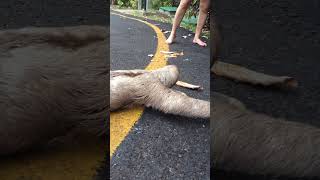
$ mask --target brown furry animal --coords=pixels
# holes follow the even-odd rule
[[[191,117],[209,118],[210,111],[208,102],[191,98],[179,92],[173,91],[170,87],[174,85],[178,77],[178,70],[174,65],[150,72],[142,70],[124,71],[109,71],[108,58],[108,47],[109,39],[106,27],[94,26],[79,26],[77,27],[45,28],[28,28],[0,31],[0,155],[6,155],[24,151],[39,145],[44,145],[60,136],[64,136],[70,132],[77,131],[99,135],[104,134],[109,125],[107,120],[110,108],[114,110],[135,105],[143,105],[157,109],[164,112]],[[109,99],[109,79],[111,87]]]
[[[211,125],[211,148],[212,158],[211,162],[213,167],[217,169],[222,169],[226,171],[236,171],[251,174],[257,174],[292,177],[320,177],[320,129],[315,127],[300,123],[292,122],[274,118],[261,114],[255,113],[250,111],[240,102],[235,99],[216,93],[212,95],[214,100]]]
[[[274,118],[265,115],[252,112],[245,107],[242,103],[235,99],[218,93],[212,93],[211,97],[213,104],[211,114],[211,167],[215,169],[227,171],[258,175],[269,175],[274,176],[320,178],[320,129],[315,127],[300,123],[292,122]],[[294,79],[287,77],[276,77],[254,72],[254,71],[232,65],[229,65],[223,68],[221,65],[219,71],[224,73],[223,74],[230,78],[240,79],[244,82],[249,82],[253,84],[273,85],[277,85],[289,87],[296,87],[297,83]],[[221,39],[218,29],[215,22],[211,22],[211,25],[216,25],[210,29],[217,30],[211,39],[212,48],[211,61],[212,68],[219,68],[213,66],[223,62],[218,62]]]
[[[111,71],[110,81],[111,111],[121,108],[130,107],[134,105],[143,105],[154,108],[166,113],[180,115],[189,117],[208,118],[210,117],[210,103],[207,101],[196,99],[189,97],[183,93],[169,89],[177,82],[179,73],[177,67],[172,65],[152,71],[141,70],[115,71]]]
[[[82,129],[90,133],[99,134],[103,133],[107,127],[107,116],[109,108],[108,97],[108,84],[109,74],[106,51],[108,40],[107,28],[95,26],[94,27],[84,26],[79,27],[55,28],[26,28],[15,30],[0,31],[0,129],[0,155],[5,155],[27,150],[37,145],[44,144],[57,137],[62,136],[75,129]]]
[[[222,37],[220,32],[222,27],[220,27],[216,17],[211,13],[210,20],[211,35],[210,44],[211,48],[210,49],[211,56],[210,61],[210,68],[212,73],[218,76],[225,77],[234,80],[238,82],[249,83],[255,85],[269,86],[273,86],[285,89],[293,89],[298,86],[298,82],[294,78],[286,76],[274,76],[261,73],[240,66],[219,61],[223,58],[220,57],[222,42]]]

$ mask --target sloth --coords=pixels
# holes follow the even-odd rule
[[[238,171],[243,173],[295,177],[320,177],[320,132],[319,128],[274,118],[247,110],[243,104],[235,99],[216,93],[212,93],[213,104],[210,111],[210,103],[206,101],[192,98],[171,88],[177,81],[179,74],[177,67],[170,65],[154,71],[138,70],[125,70],[109,71],[107,50],[109,41],[108,28],[99,26],[77,26],[78,27],[42,28],[27,28],[0,31],[0,155],[11,155],[49,144],[57,138],[62,137],[71,132],[78,131],[100,137],[105,136],[109,125],[108,120],[109,112],[138,105],[142,105],[153,108],[166,113],[190,117],[209,118],[211,113],[211,167],[228,171]]]
[[[295,177],[320,178],[320,129],[312,126],[301,123],[287,121],[283,119],[273,118],[266,115],[253,112],[249,110],[239,101],[233,98],[217,93],[212,93],[213,105],[211,124],[211,166],[216,170],[230,171],[256,175],[264,175],[288,177]]]
[[[241,102],[234,98],[215,92],[211,92],[212,107],[211,112],[211,120],[210,124],[211,128],[211,166],[213,174],[215,170],[220,170],[228,172],[237,172],[255,175],[265,175],[298,178],[320,178],[320,130],[319,128],[301,123],[287,121],[283,119],[275,118],[266,115],[253,112],[247,109]],[[222,41],[221,32],[216,18],[211,14],[210,21],[211,29],[214,31],[211,39],[211,72],[217,75],[236,80],[240,82],[249,83],[256,85],[269,86],[273,86],[288,89],[294,89],[299,84],[292,77],[282,76],[273,76],[253,71],[239,66],[226,63],[220,61],[221,39]]]
[[[111,111],[123,108],[127,108],[136,105],[142,105],[156,109],[166,113],[184,116],[194,118],[210,118],[210,104],[208,101],[192,98],[181,92],[169,88],[176,84],[179,75],[178,68],[173,65],[169,65],[153,71],[139,70],[119,70],[110,72],[110,109]]]
[[[108,36],[106,27],[95,26],[91,27],[87,26],[79,27],[41,28],[26,28],[0,31],[0,129],[0,155],[10,155],[44,146],[74,130],[92,134],[101,135],[105,132],[108,125],[107,120],[109,105],[108,101],[109,97],[108,88],[109,72],[107,62],[107,54],[106,50],[107,46]]]
[[[108,28],[99,26],[79,26],[74,27],[35,28],[29,27],[20,29],[0,31],[0,139],[0,155],[9,155],[25,151],[51,143],[71,132],[79,132],[99,137],[106,136],[106,132],[109,127],[108,118],[109,112],[138,105],[142,105],[156,109],[166,113],[197,118],[210,118],[210,102],[192,98],[181,92],[175,91],[170,88],[176,83],[179,73],[176,66],[170,65],[154,71],[136,70],[121,70],[109,72],[108,57],[109,41]]]

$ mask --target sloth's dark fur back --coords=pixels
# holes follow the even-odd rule
[[[228,171],[236,171],[244,173],[255,174],[291,177],[320,177],[320,129],[300,123],[292,122],[280,119],[273,118],[269,116],[252,112],[246,109],[244,105],[235,99],[221,95],[222,94],[213,93],[214,100],[213,113],[214,120],[211,123],[212,132],[211,151],[213,155],[212,164],[218,169],[222,169]]]
[[[75,129],[87,129],[90,133],[101,134],[105,131],[107,125],[106,121],[108,117],[109,101],[109,69],[107,61],[107,47],[109,38],[107,34],[107,28],[103,27],[85,27],[61,28],[47,28],[14,30],[4,31],[0,33],[0,106],[0,155],[22,151],[34,145],[44,143],[55,137],[63,135]],[[73,31],[77,30],[75,34],[70,34],[69,31]]]

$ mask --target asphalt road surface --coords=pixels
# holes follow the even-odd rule
[[[167,115],[147,108],[140,119],[135,125],[113,155],[110,166],[111,179],[210,179],[210,149],[209,120],[191,119],[171,115]],[[111,15],[110,27],[111,31],[111,70],[139,68],[143,70],[152,58],[147,55],[156,53],[157,43],[156,35],[152,28],[143,23],[126,18],[122,18],[116,15]],[[190,96],[206,100],[210,98],[209,82],[210,78],[209,71],[209,48],[201,48],[193,45],[191,36],[185,39],[181,36],[191,34],[186,30],[180,29],[178,33],[178,43],[170,46],[170,50],[184,52],[185,56],[169,59],[169,64],[174,64],[178,66],[180,70],[180,80],[195,84],[199,84],[204,87],[204,91],[193,91],[180,88],[175,88],[184,92]],[[170,25],[149,21],[164,30],[170,30]]]
[[[320,13],[319,9],[320,5],[318,1],[292,1],[288,0],[280,1],[238,1],[226,0],[216,3],[215,10],[222,28],[223,42],[223,61],[241,65],[257,71],[275,75],[288,75],[297,79],[299,83],[298,89],[291,91],[283,91],[276,89],[257,87],[245,84],[236,83],[226,79],[212,76],[211,90],[217,91],[236,98],[240,100],[250,109],[254,111],[267,114],[276,117],[280,117],[292,121],[297,121],[320,127],[320,85],[319,81],[320,73],[319,68],[320,50]],[[217,172],[214,178],[218,180],[243,179],[278,179],[269,177],[260,177]]]

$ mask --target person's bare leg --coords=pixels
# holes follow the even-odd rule
[[[189,6],[190,6],[191,0],[181,0],[181,1],[178,8],[177,9],[173,22],[171,33],[167,40],[166,41],[167,44],[171,44],[173,43],[176,36],[176,31],[178,27],[179,27],[182,20]]]
[[[207,44],[200,39],[200,34],[201,36],[202,29],[206,21],[207,15],[208,15],[208,11],[210,6],[210,0],[200,0],[200,8],[198,20],[196,30],[195,36],[193,40],[193,43],[197,43],[199,45],[203,47],[207,46]]]

